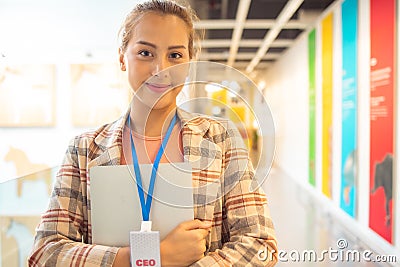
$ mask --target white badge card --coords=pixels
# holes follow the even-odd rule
[[[160,252],[160,236],[158,231],[150,231],[149,226],[145,227],[144,224],[149,223],[151,228],[151,222],[142,222],[142,227],[141,231],[130,231],[131,263],[132,267],[152,266],[157,267],[161,267]]]

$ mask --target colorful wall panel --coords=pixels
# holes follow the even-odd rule
[[[341,174],[340,205],[343,210],[354,218],[355,215],[356,203],[357,152],[357,38],[358,0],[345,0],[342,5],[342,72],[342,131]]]
[[[322,93],[322,192],[328,197],[332,198],[332,190],[331,186],[332,180],[332,109],[333,97],[332,99],[333,87],[333,14],[331,13],[322,20]]]
[[[316,107],[316,96],[315,92],[316,88],[316,71],[315,67],[316,59],[316,30],[314,29],[308,34],[308,65],[309,87],[309,167],[309,171],[308,180],[311,185],[315,186],[316,167],[315,163],[316,157],[316,141],[315,137],[316,131],[316,113],[315,115]]]
[[[393,203],[392,199],[393,179],[394,119],[394,88],[395,44],[395,0],[370,0],[370,14],[371,62],[370,106],[370,189],[369,226],[376,232],[389,242],[392,242],[393,212],[392,207]]]
[[[396,28],[400,26],[400,1],[390,0],[344,0],[335,2],[322,18],[316,22],[316,75],[316,134],[316,189],[311,191],[317,199],[321,198],[320,189],[324,190],[324,208],[331,210],[334,217],[351,228],[358,239],[378,254],[383,255],[400,255],[400,217],[399,210],[400,198],[399,167],[399,148],[400,96],[398,74],[400,38]],[[314,32],[313,28],[301,41],[295,45],[266,73],[269,83],[274,85],[268,95],[272,97],[271,102],[284,102],[285,112],[278,113],[278,119],[284,120],[289,115],[297,115],[300,106],[294,105],[295,100],[281,97],[283,87],[288,94],[299,91],[295,78],[300,74],[307,79],[301,88],[309,101],[302,106],[304,114],[301,123],[305,125],[309,124],[309,133],[300,140],[309,142],[306,153],[307,161],[301,166],[296,165],[297,156],[293,152],[293,145],[277,148],[279,155],[277,162],[289,175],[309,189],[312,184],[313,164],[312,110],[313,98],[313,50]],[[297,126],[297,123],[281,131],[292,144],[299,140],[292,130]],[[329,39],[329,15],[333,11],[333,38]],[[330,136],[329,120],[330,110],[333,115],[334,136]],[[333,91],[334,100],[330,106],[330,85],[333,77]],[[327,201],[325,192],[330,190],[332,184],[331,200]],[[333,58],[329,45],[333,39]],[[297,60],[303,63],[299,66],[293,63]],[[307,56],[299,53],[299,51],[308,52]],[[291,63],[294,68],[286,69]],[[343,71],[343,77],[336,74]],[[331,140],[335,146],[332,151]],[[336,209],[340,204],[341,212]],[[332,181],[326,180],[331,175]],[[299,144],[298,149],[304,148]],[[369,226],[371,230],[364,228]]]

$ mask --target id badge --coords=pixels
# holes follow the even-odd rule
[[[161,267],[160,252],[160,236],[158,231],[151,231],[151,222],[147,221],[142,223],[141,231],[131,231],[130,234],[131,261],[131,266],[136,267],[150,266],[155,267]]]

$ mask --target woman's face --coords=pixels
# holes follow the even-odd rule
[[[128,80],[137,97],[146,105],[154,109],[165,108],[175,104],[175,99],[181,88],[187,74],[185,67],[179,66],[172,68],[168,68],[176,65],[189,62],[189,48],[188,50],[189,39],[187,26],[183,20],[176,16],[170,15],[161,15],[151,12],[146,14],[138,21],[134,27],[131,38],[124,53],[120,52],[120,61],[122,70],[126,70],[128,74]]]

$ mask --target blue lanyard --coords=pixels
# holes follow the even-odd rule
[[[159,149],[153,164],[149,187],[147,196],[147,200],[145,202],[145,196],[142,181],[141,174],[139,166],[137,153],[135,148],[133,139],[132,135],[132,131],[130,131],[130,136],[132,156],[137,185],[138,193],[141,205],[142,213],[142,217],[143,221],[149,221],[150,210],[152,202],[152,196],[154,189],[155,181],[159,163],[164,152],[167,143],[170,137],[174,126],[176,122],[177,115],[175,114],[169,125],[167,132],[165,136],[162,141],[162,143]],[[129,114],[128,119],[130,123],[130,116]]]

